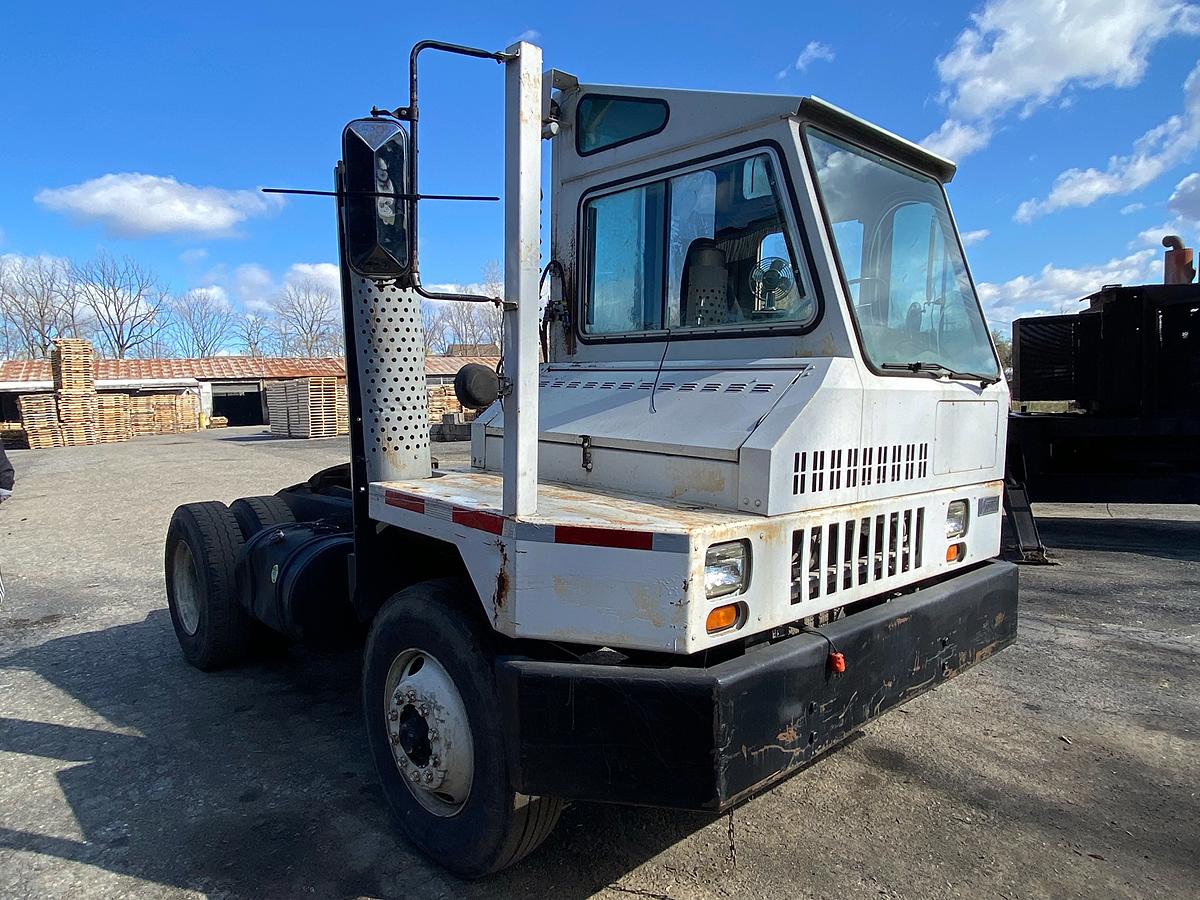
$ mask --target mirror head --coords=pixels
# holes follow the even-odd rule
[[[373,196],[373,194],[408,194],[408,139],[406,131],[396,122],[387,119],[369,118],[351,121],[343,131],[341,226],[343,230],[347,262],[353,271],[368,277],[396,277],[407,273],[410,269],[411,243],[409,228],[411,201],[402,197]]]

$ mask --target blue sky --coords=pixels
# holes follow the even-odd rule
[[[976,3],[859,3],[850,17],[831,3],[611,3],[589,8],[560,4],[396,4],[243,3],[195,4],[10,3],[5,15],[6,51],[0,59],[0,254],[88,257],[103,249],[145,261],[176,291],[216,285],[234,304],[252,309],[289,277],[329,277],[337,254],[331,201],[301,198],[275,203],[254,192],[258,186],[328,187],[343,122],[378,105],[406,103],[407,50],[415,40],[430,36],[497,49],[526,33],[543,45],[546,65],[569,70],[585,81],[818,95],[894,131],[942,150],[961,162],[950,196],[962,232],[973,234],[967,254],[993,324],[1004,324],[1016,314],[1062,309],[1103,282],[1161,279],[1161,233],[1176,229],[1194,246],[1200,222],[1200,73],[1200,6],[1174,0],[992,0]],[[491,64],[432,59],[423,69],[422,188],[429,191],[500,193],[501,78]],[[500,205],[426,204],[422,208],[422,271],[426,283],[475,282],[487,260],[502,258]]]

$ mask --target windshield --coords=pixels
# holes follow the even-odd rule
[[[809,130],[807,134],[820,196],[829,223],[851,302],[851,308],[868,361],[877,369],[920,362],[991,377],[999,376],[997,363],[981,310],[970,280],[940,182],[824,133]]]

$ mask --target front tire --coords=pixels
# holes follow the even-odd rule
[[[189,663],[201,670],[210,671],[238,662],[244,657],[253,621],[238,601],[234,570],[238,552],[244,542],[236,518],[223,503],[212,501],[182,505],[174,512],[167,533],[164,564],[167,596],[173,626],[183,654]]]
[[[541,844],[556,824],[564,803],[558,799],[523,795],[514,790],[505,747],[504,723],[494,675],[490,636],[466,610],[472,597],[470,584],[456,579],[415,584],[392,597],[373,620],[364,658],[363,699],[369,745],[384,792],[407,837],[428,856],[462,878],[478,878],[515,864]]]

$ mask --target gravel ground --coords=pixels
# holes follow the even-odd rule
[[[1200,716],[1200,522],[1149,519],[1137,508],[1104,509],[1082,517],[1061,506],[1041,525],[1059,565],[1023,568],[1020,638],[1011,649],[865,729],[849,745],[724,818],[576,803],[541,850],[517,868],[481,883],[460,883],[417,855],[394,830],[366,753],[357,699],[358,655],[319,655],[295,649],[282,659],[210,676],[190,669],[178,653],[161,586],[162,541],[170,512],[180,502],[272,492],[346,456],[344,441],[276,441],[251,428],[143,439],[131,444],[12,454],[18,473],[17,496],[0,510],[0,558],[9,598],[0,612],[0,897],[288,897],[307,896],[508,897],[1038,897],[1195,896],[1200,878]],[[447,462],[465,458],[463,445],[445,446],[439,452]]]

